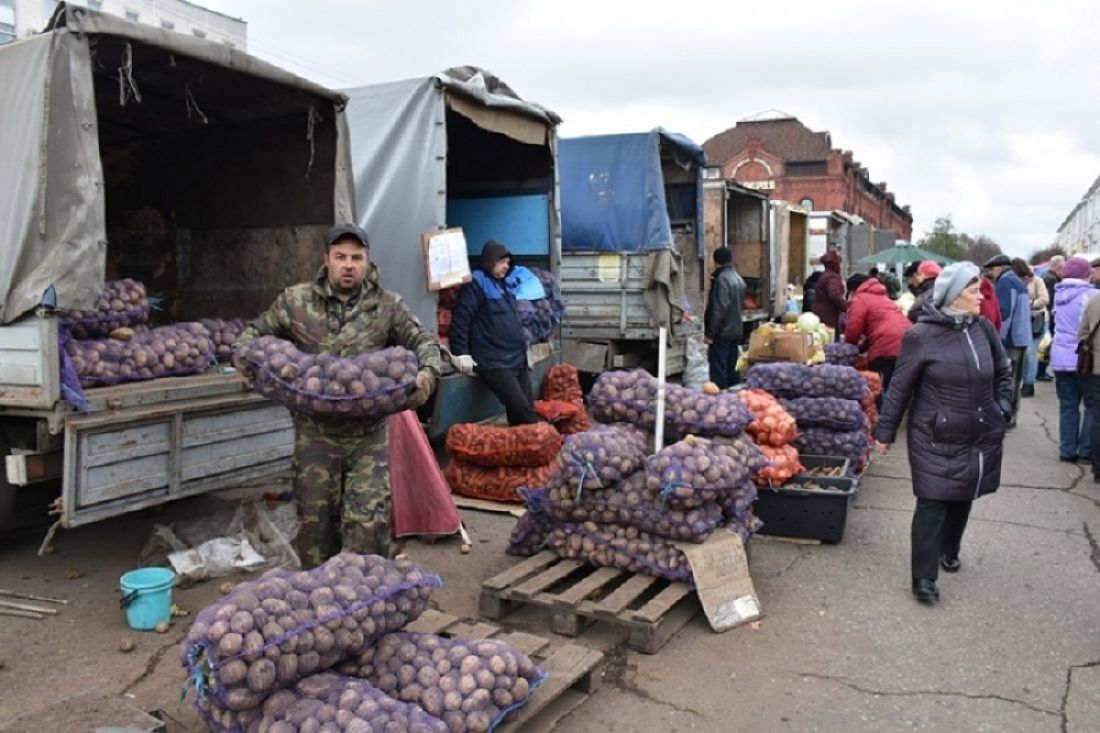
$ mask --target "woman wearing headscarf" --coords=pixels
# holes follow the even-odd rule
[[[816,283],[813,307],[813,311],[825,325],[835,330],[838,325],[841,315],[847,311],[848,305],[845,296],[845,283],[840,274],[840,257],[836,252],[830,250],[820,257],[820,263],[824,267],[824,271]]]
[[[1072,257],[1063,264],[1061,279],[1054,288],[1054,333],[1050,351],[1050,367],[1054,374],[1056,392],[1059,403],[1059,459],[1068,462],[1091,459],[1091,437],[1094,420],[1093,395],[1096,383],[1095,375],[1077,373],[1077,332],[1086,305],[1098,292],[1089,281],[1092,269],[1088,260],[1082,257]]]
[[[999,337],[987,319],[980,317],[980,270],[970,262],[959,262],[944,268],[937,278],[932,295],[917,323],[905,333],[892,380],[874,434],[880,454],[887,454],[894,442],[903,416],[908,412],[907,441],[916,504],[911,531],[912,591],[918,600],[931,603],[939,598],[938,569],[956,573],[961,568],[960,548],[973,500],[999,488],[1003,444],[1012,398],[1011,367]]]

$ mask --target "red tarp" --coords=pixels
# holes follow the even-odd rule
[[[392,498],[392,527],[394,537],[417,535],[447,535],[459,532],[461,519],[427,438],[414,411],[406,410],[388,417],[389,462],[390,482]]]

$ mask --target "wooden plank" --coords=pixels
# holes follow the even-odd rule
[[[550,641],[543,637],[524,632],[507,632],[493,637],[494,639],[505,643],[517,651],[530,657],[535,657],[540,655],[549,645]]]
[[[502,590],[528,578],[558,560],[558,556],[550,551],[543,551],[484,581],[481,587],[485,590]]]
[[[596,603],[588,601],[581,604],[579,609],[582,613],[594,615],[601,618],[608,617],[613,619],[618,616],[620,612],[652,586],[659,579],[640,574],[636,574],[600,602]]]
[[[693,591],[686,583],[673,583],[639,609],[630,614],[630,620],[648,623],[654,623],[658,621],[676,605],[679,601]]]
[[[550,733],[555,730],[562,720],[578,708],[588,699],[589,695],[578,690],[568,689],[553,700],[549,702],[540,710],[528,717],[521,723],[523,727],[523,733]],[[519,724],[514,726],[507,724],[497,729],[497,731],[515,731]]]
[[[423,612],[419,618],[406,625],[405,630],[411,632],[435,634],[439,634],[459,621],[455,616],[432,609],[428,609]]]
[[[667,643],[669,639],[691,620],[701,608],[695,599],[684,599],[684,601],[665,616],[656,624],[632,624],[628,644],[632,650],[646,654],[655,654]]]
[[[495,625],[481,622],[471,624],[467,622],[458,622],[447,629],[447,635],[455,638],[477,640],[489,638],[500,631],[500,627]]]
[[[495,729],[500,733],[512,733],[519,730],[530,720],[551,703],[563,695],[566,691],[575,687],[582,692],[590,685],[598,686],[599,681],[593,678],[601,676],[600,665],[604,655],[595,650],[574,644],[565,644],[539,664],[550,674],[547,679],[530,698],[526,706],[519,710],[502,725]]]
[[[486,511],[496,513],[505,513],[520,518],[526,511],[526,507],[522,504],[517,504],[492,501],[470,497],[466,497],[452,492],[452,498],[456,506],[461,509],[466,509],[480,511]]]
[[[570,637],[576,637],[596,621],[592,619],[581,615],[573,608],[552,606],[550,627],[553,632],[560,635]]]
[[[602,567],[569,588],[556,595],[555,602],[561,606],[574,606],[579,602],[587,600],[607,584],[623,575],[623,571],[616,568]]]
[[[545,590],[560,582],[568,576],[585,566],[578,562],[564,560],[518,585],[507,589],[504,594],[511,599],[518,599],[528,600]]]

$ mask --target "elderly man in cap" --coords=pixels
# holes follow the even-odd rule
[[[314,280],[286,288],[266,311],[244,330],[234,346],[238,348],[265,334],[291,340],[301,351],[351,357],[398,344],[415,353],[420,367],[408,406],[414,409],[428,401],[441,371],[440,348],[398,295],[381,287],[377,267],[371,262],[367,234],[361,227],[349,223],[332,227],[325,236],[323,263]],[[386,419],[371,422],[341,417],[321,419],[293,413],[296,432],[294,485],[301,525],[297,539],[303,566],[313,567],[342,551],[384,555],[391,554],[389,463]]]
[[[1011,267],[1011,259],[1006,255],[1000,254],[987,261],[984,266],[990,273],[994,282],[1001,315],[1000,337],[1012,365],[1012,411],[1009,421],[1009,428],[1015,427],[1021,391],[1025,354],[1032,340],[1031,331],[1031,308],[1027,287]]]
[[[452,312],[452,323],[449,335],[449,346],[456,369],[470,377],[475,373],[504,406],[509,425],[533,424],[541,421],[534,408],[527,354],[527,340],[517,308],[516,298],[507,281],[512,265],[510,252],[499,242],[489,239],[483,246],[478,267],[474,270],[472,282],[462,285]]]

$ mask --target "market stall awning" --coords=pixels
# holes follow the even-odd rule
[[[899,244],[881,252],[861,258],[857,264],[892,265],[901,265],[928,260],[943,264],[951,264],[953,260],[937,253],[926,250],[911,244]]]

